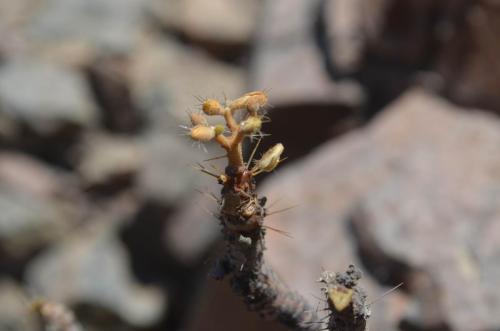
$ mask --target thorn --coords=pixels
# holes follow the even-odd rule
[[[206,162],[216,160],[221,159],[226,157],[226,155],[221,155],[223,156],[219,156],[203,160],[202,162]]]
[[[247,163],[247,167],[250,167],[254,156],[257,149],[261,142],[262,138],[263,137],[259,137],[259,138],[251,154]]]
[[[210,167],[216,171],[222,173],[223,171],[216,166],[217,165],[211,164],[210,163]]]
[[[287,211],[288,210],[298,207],[300,205],[292,205],[292,206],[281,209],[267,213],[266,212],[266,216],[270,216],[276,214]]]
[[[389,294],[393,292],[404,284],[402,281],[401,283],[394,287],[390,289],[377,298],[372,301],[367,305],[370,306],[376,302],[380,300]]]
[[[267,208],[268,209],[272,207],[278,203],[283,200],[283,197],[279,197],[279,198],[272,202]]]
[[[197,167],[195,166],[193,166],[193,168],[202,172],[206,174],[214,177],[218,179],[219,177],[219,175],[213,173],[207,170],[206,169],[202,164],[198,163],[197,162]]]
[[[199,189],[195,188],[194,190],[199,193],[203,195],[207,196],[219,204],[220,204],[220,199],[218,199],[216,195],[214,193],[210,192],[203,191]]]
[[[287,232],[270,226],[266,225],[263,226],[263,227],[276,232],[285,236],[291,239],[293,239],[294,238],[290,235],[291,234]]]
[[[217,219],[218,217],[217,215],[209,210],[204,206],[199,203],[198,204],[198,205],[200,208],[211,216]]]
[[[226,94],[224,93],[226,92],[221,93],[223,94],[224,101],[223,103],[225,108],[227,105],[227,103],[228,99]]]

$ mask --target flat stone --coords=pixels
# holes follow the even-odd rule
[[[500,122],[490,115],[477,112],[466,112],[423,90],[410,90],[388,108],[371,125],[318,148],[305,159],[281,170],[259,189],[271,202],[279,198],[284,201],[272,211],[288,205],[299,204],[296,208],[267,218],[266,224],[291,233],[293,240],[269,231],[266,254],[269,260],[291,287],[299,290],[307,297],[317,292],[314,281],[322,267],[329,270],[343,270],[350,262],[365,268],[362,285],[367,286],[370,298],[374,298],[384,291],[379,284],[395,285],[394,281],[406,276],[407,295],[392,294],[377,303],[370,321],[380,329],[396,329],[399,322],[411,320],[421,321],[419,327],[445,325],[453,330],[497,329],[500,323],[493,311],[498,311],[498,273],[499,257],[497,241],[498,198],[500,183],[500,160],[496,152],[500,143]],[[366,216],[356,222],[357,231],[352,230],[351,214],[361,207]],[[384,264],[372,266],[375,256],[366,256],[366,239]],[[426,298],[413,289],[420,286],[430,289]],[[391,269],[394,263],[403,269]]]
[[[0,68],[0,100],[1,104],[0,111],[10,118],[28,123],[28,125],[41,134],[49,134],[68,124],[86,127],[93,125],[96,118],[96,109],[83,77],[73,69],[53,63],[21,57],[9,61]]]
[[[78,39],[83,40],[96,48],[110,52],[127,52],[132,49],[137,41],[144,18],[144,2],[140,0],[48,0],[40,6],[28,29],[33,39],[37,40],[62,41]]]

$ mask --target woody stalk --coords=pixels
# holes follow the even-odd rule
[[[218,279],[228,278],[234,292],[241,297],[248,308],[267,318],[279,321],[293,330],[364,330],[369,313],[364,294],[356,287],[360,274],[351,267],[343,274],[324,274],[320,280],[324,284],[323,291],[325,295],[326,317],[320,318],[315,310],[301,295],[287,287],[264,260],[266,230],[271,228],[263,223],[266,216],[266,198],[257,196],[255,178],[260,173],[273,171],[282,160],[283,144],[277,144],[264,153],[259,159],[252,161],[254,153],[246,163],[243,158],[242,147],[245,138],[262,137],[261,129],[264,116],[263,109],[269,100],[263,91],[253,91],[223,105],[215,99],[204,100],[201,106],[202,112],[189,114],[192,126],[188,128],[189,134],[192,139],[201,143],[215,141],[226,151],[227,163],[224,173],[218,174],[212,173],[200,164],[199,170],[216,178],[222,186],[221,197],[217,199],[219,206],[216,216],[220,222],[225,243],[225,252],[215,265],[212,271],[213,276]],[[217,116],[224,119],[224,124],[209,125],[207,116]],[[235,117],[236,112],[241,112],[242,119],[239,123]]]

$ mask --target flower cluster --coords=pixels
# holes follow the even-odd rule
[[[192,113],[189,115],[192,126],[188,128],[189,135],[193,140],[204,143],[214,140],[223,148],[226,149],[229,165],[236,167],[240,167],[245,166],[242,155],[242,143],[245,137],[251,137],[262,135],[261,129],[264,118],[263,108],[267,104],[268,98],[264,91],[254,91],[244,95],[223,105],[218,100],[212,99],[208,99],[204,100],[201,106],[202,113]],[[254,175],[263,172],[270,172],[279,164],[281,155],[284,149],[283,144],[277,144],[265,153],[261,160],[256,161],[254,166],[251,170]],[[206,116],[220,116],[224,118],[225,124],[210,125]],[[236,121],[235,114],[238,111],[244,111],[243,120],[239,122]]]

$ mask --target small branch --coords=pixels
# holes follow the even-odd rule
[[[266,198],[259,198],[256,192],[255,176],[263,172],[271,172],[281,163],[284,146],[280,143],[273,146],[252,166],[243,162],[242,145],[244,138],[260,132],[263,115],[259,115],[259,109],[267,103],[267,97],[262,90],[248,93],[230,103],[224,109],[217,100],[209,99],[203,102],[202,110],[207,116],[223,115],[231,134],[225,137],[222,124],[211,128],[201,116],[191,116],[193,126],[190,130],[190,134],[193,139],[204,142],[213,139],[227,151],[228,164],[224,174],[217,175],[210,173],[222,184],[221,199],[216,199],[220,206],[218,216],[221,223],[226,247],[225,253],[212,270],[212,275],[218,279],[229,277],[232,288],[243,300],[249,309],[257,312],[262,316],[278,321],[293,330],[308,331],[324,330],[337,331],[364,331],[369,312],[363,291],[356,286],[361,274],[352,266],[343,274],[323,273],[321,280],[325,285],[323,289],[330,313],[327,320],[320,319],[307,300],[296,292],[289,289],[273,271],[264,259],[266,226],[263,218],[268,214],[265,208]],[[246,110],[246,116],[243,122],[237,123],[232,114],[237,110]],[[202,166],[201,171],[206,172]]]
[[[238,125],[236,121],[230,108],[225,108],[224,114],[224,118],[226,122],[227,126],[230,130],[232,132],[233,132],[237,131],[238,127]]]
[[[269,265],[264,262],[263,254],[265,249],[264,240],[265,230],[260,228],[247,236],[238,235],[231,231],[224,230],[224,236],[227,246],[226,254],[223,259],[223,263],[226,267],[225,273],[229,273],[231,286],[235,293],[242,297],[243,301],[251,311],[255,311],[265,318],[275,320],[294,330],[303,330],[311,331],[320,329],[321,325],[315,322],[319,320],[315,310],[310,306],[309,302],[296,292],[289,289],[275,273]]]

